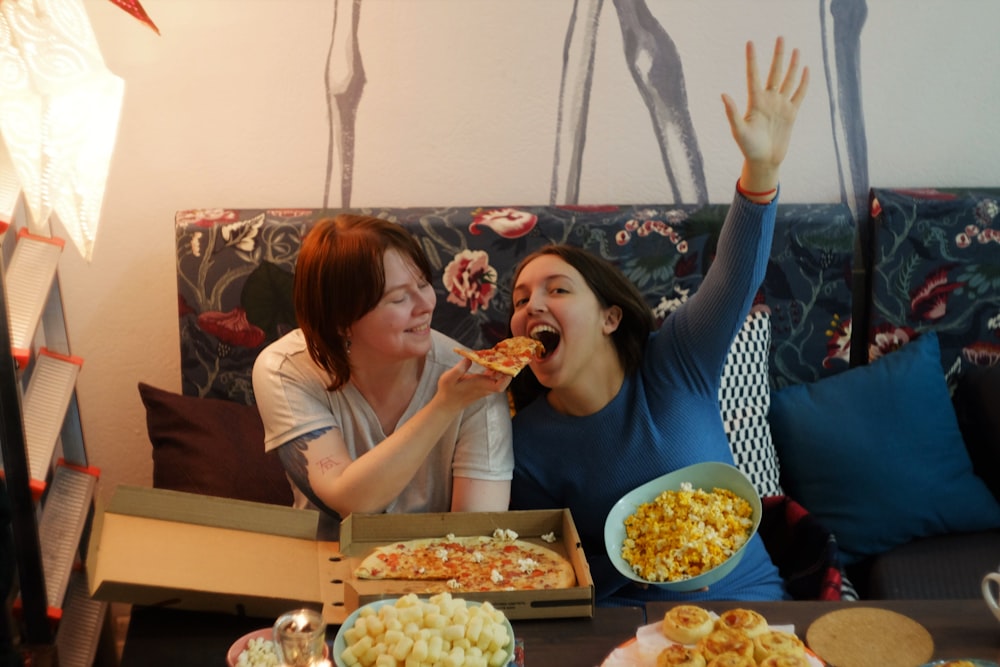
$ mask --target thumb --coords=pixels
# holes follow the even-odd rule
[[[733,134],[737,134],[742,123],[743,119],[734,100],[729,95],[725,93],[721,95],[724,106],[725,112],[731,127]]]

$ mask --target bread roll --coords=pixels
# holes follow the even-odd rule
[[[679,644],[672,644],[660,652],[657,657],[657,667],[706,667],[706,660],[697,649]]]
[[[734,653],[752,659],[754,655],[754,647],[752,639],[742,631],[725,628],[716,628],[698,642],[698,647],[710,665],[712,659],[726,653]]]
[[[707,663],[707,667],[757,667],[756,662],[750,657],[736,653],[728,652],[717,656]]]
[[[664,636],[673,641],[683,644],[690,645],[695,644],[713,630],[714,622],[708,611],[703,608],[693,605],[677,605],[666,612],[662,622],[661,629]]]
[[[755,659],[759,662],[770,656],[777,655],[796,655],[805,656],[805,645],[795,634],[774,630],[768,630],[752,638]]]
[[[811,667],[811,663],[805,654],[800,655],[788,654],[781,655],[777,654],[768,657],[757,663],[758,667]]]
[[[751,638],[768,630],[768,622],[761,614],[753,610],[747,609],[738,608],[728,610],[722,613],[716,621],[716,628],[726,628],[743,631]]]

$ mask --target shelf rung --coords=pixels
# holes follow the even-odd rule
[[[53,282],[64,243],[62,239],[33,235],[22,229],[19,233],[12,258],[6,274],[6,279],[12,352],[20,367],[24,367],[30,357],[31,344],[42,312]]]
[[[36,485],[41,484],[43,488],[72,395],[82,362],[79,358],[51,353],[43,348],[38,355],[24,397],[23,418],[28,459],[31,478]]]
[[[56,635],[57,654],[60,667],[91,667],[96,655],[101,633],[101,629],[107,612],[108,603],[92,599],[88,594],[86,574],[76,569],[71,575],[63,608],[63,614]]]
[[[39,526],[39,539],[42,556],[42,561],[49,606],[61,608],[95,490],[97,479],[94,469],[82,469],[65,465],[57,465],[44,505]]]

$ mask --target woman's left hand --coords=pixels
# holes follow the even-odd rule
[[[796,116],[807,91],[809,79],[809,68],[800,68],[798,49],[793,49],[787,70],[784,63],[784,40],[780,37],[776,40],[771,66],[763,83],[759,76],[753,42],[748,42],[746,48],[748,99],[746,114],[740,115],[735,102],[728,94],[722,96],[732,133],[746,160],[742,184],[745,189],[755,191],[769,190],[777,185],[779,168],[787,152]]]

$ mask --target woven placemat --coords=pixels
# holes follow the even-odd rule
[[[806,643],[824,661],[837,667],[916,667],[929,661],[933,654],[934,646],[932,637],[924,627],[915,621],[899,613],[870,607],[860,607],[833,611],[815,620],[806,631]]]

